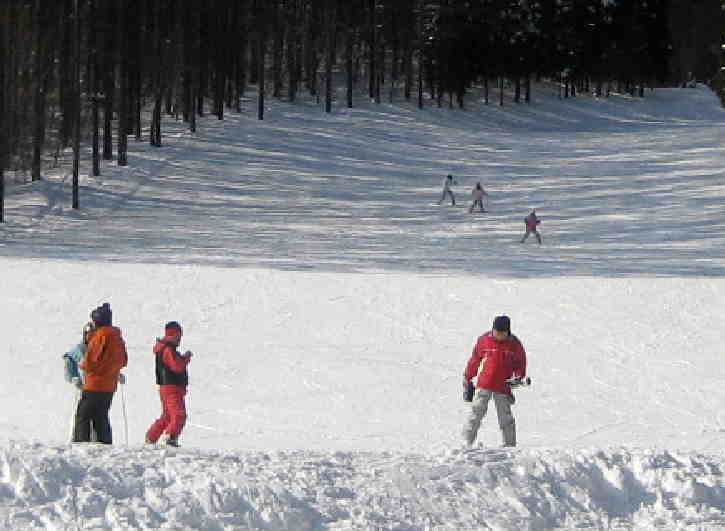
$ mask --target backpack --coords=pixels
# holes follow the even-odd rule
[[[68,383],[72,382],[74,378],[81,378],[79,363],[83,358],[86,348],[85,344],[80,343],[71,350],[65,353],[62,357],[64,364],[64,378]]]

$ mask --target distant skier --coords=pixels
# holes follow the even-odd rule
[[[474,443],[483,418],[486,414],[489,402],[493,398],[496,407],[499,425],[502,432],[503,446],[516,447],[516,434],[515,421],[511,409],[514,399],[510,386],[507,380],[513,376],[524,378],[526,374],[526,355],[520,340],[510,332],[510,318],[502,314],[494,319],[492,330],[479,337],[464,371],[463,388],[467,388],[471,379],[476,378],[475,391],[469,416],[463,431],[464,440],[470,447]]]
[[[85,373],[83,388],[77,410],[75,431],[73,442],[91,442],[91,426],[95,430],[98,442],[112,445],[112,431],[108,414],[118,383],[126,383],[120,370],[127,365],[127,353],[120,329],[112,326],[112,312],[109,304],[105,303],[91,312],[91,317],[95,330],[90,336],[84,358],[78,365]]]
[[[521,243],[525,242],[529,235],[533,233],[536,237],[539,244],[543,242],[540,234],[537,229],[538,225],[542,222],[537,216],[534,208],[529,215],[524,218],[526,228],[526,232],[520,242]]]
[[[472,194],[473,202],[469,210],[469,213],[472,213],[476,206],[479,206],[481,212],[485,212],[484,205],[484,197],[488,198],[488,194],[482,187],[479,181],[474,188]]]
[[[452,190],[452,186],[457,183],[454,181],[453,177],[450,173],[445,179],[443,185],[442,196],[438,203],[440,205],[446,198],[446,196],[450,196],[451,201],[453,206],[455,206],[455,198]]]
[[[188,378],[187,368],[193,354],[189,351],[181,355],[178,350],[182,335],[182,328],[178,322],[172,321],[165,325],[165,334],[163,339],[158,339],[154,348],[155,362],[156,382],[159,386],[159,390],[162,406],[162,415],[151,425],[146,434],[146,443],[151,444],[155,443],[163,436],[163,443],[170,446],[179,446],[179,438],[185,424],[187,416],[185,402],[185,396],[187,392]]]

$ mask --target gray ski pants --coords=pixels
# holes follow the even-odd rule
[[[451,201],[453,206],[454,204],[455,206],[455,198],[453,192],[450,190],[445,190],[442,192],[442,196],[438,203],[439,204],[440,204],[445,200],[447,196],[450,196]]]
[[[524,243],[530,234],[534,234],[539,244],[542,244],[542,239],[540,233],[535,229],[531,230],[527,228],[525,234],[522,239],[520,243]]]
[[[482,421],[487,412],[489,401],[493,398],[497,413],[499,425],[502,432],[503,446],[516,446],[516,435],[515,420],[511,410],[511,406],[513,402],[512,395],[495,392],[490,390],[477,388],[474,395],[469,416],[464,427],[463,436],[468,445],[472,445],[475,440]]]

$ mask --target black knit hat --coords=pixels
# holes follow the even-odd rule
[[[177,330],[181,332],[182,328],[180,324],[176,321],[171,321],[167,323],[166,323],[164,329],[165,327],[165,333],[169,334],[172,330],[173,331]]]
[[[509,333],[510,333],[510,319],[507,315],[502,315],[496,317],[493,322],[493,330],[499,331],[503,331]]]
[[[90,316],[93,322],[98,326],[110,326],[112,323],[112,312],[110,306],[107,302],[96,308],[91,312]]]

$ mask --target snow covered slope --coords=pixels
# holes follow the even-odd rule
[[[80,212],[71,211],[69,178],[51,175],[41,183],[12,187],[0,236],[3,289],[0,334],[6,369],[0,377],[0,529],[124,529],[135,528],[288,530],[398,529],[725,529],[722,316],[725,312],[724,114],[707,89],[659,89],[643,100],[620,97],[562,102],[540,91],[535,104],[418,111],[407,105],[366,105],[327,116],[314,105],[273,102],[263,123],[250,113],[220,122],[207,117],[194,138],[170,121],[162,150],[132,143],[128,168],[105,167],[102,179],[83,177]],[[73,392],[62,378],[61,354],[77,341],[90,309],[108,300],[129,348],[128,385],[116,396],[112,412],[115,447],[66,444]],[[460,375],[475,340],[499,313],[508,313],[527,350],[533,387],[517,392],[518,449],[501,451],[495,415],[485,420],[477,449],[462,451],[459,435],[466,409],[460,398]],[[159,412],[150,346],[171,318],[185,325],[184,347],[197,353],[190,367],[189,420],[179,451],[143,447],[143,433]],[[544,245],[519,244],[525,214],[534,206],[543,220]],[[468,214],[469,193],[479,180],[491,196],[488,214]],[[455,174],[458,207],[436,205],[444,175]]]

